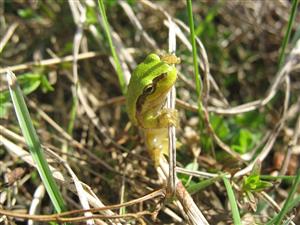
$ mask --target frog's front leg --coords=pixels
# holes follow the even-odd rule
[[[146,129],[153,129],[166,128],[171,125],[176,126],[178,125],[178,111],[175,109],[164,108],[164,109],[159,110],[157,114],[153,114],[153,111],[145,112],[142,119],[140,120],[138,120],[140,126]]]

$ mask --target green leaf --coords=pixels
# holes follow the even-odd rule
[[[132,6],[137,3],[137,0],[127,0],[127,3]]]
[[[201,22],[195,30],[195,34],[196,36],[200,36],[204,35],[210,37],[210,36],[214,36],[216,32],[216,27],[213,21],[218,12],[218,8],[219,8],[218,4],[215,4],[214,6],[209,9],[203,22]]]
[[[249,128],[256,129],[260,129],[265,123],[265,114],[257,111],[250,111],[252,112],[247,112],[239,115],[235,117],[234,122],[238,125],[242,126],[246,126]]]
[[[241,129],[238,134],[233,139],[233,141],[232,148],[236,151],[243,154],[244,153],[246,153],[249,148],[253,145],[253,134],[249,131],[246,129]]]
[[[199,166],[200,165],[196,162],[192,162],[188,164],[187,164],[185,168],[189,170],[196,171],[198,170]]]
[[[20,9],[17,11],[18,15],[24,19],[31,19],[35,17],[36,15],[32,9],[31,8],[28,8],[24,9]]]
[[[43,92],[52,91],[53,91],[53,88],[48,81],[45,75],[37,73],[26,73],[17,77],[17,79],[20,84],[22,90],[25,95],[29,95],[31,93],[37,90],[40,85],[41,85]],[[8,90],[3,90],[5,91],[0,92],[0,118],[4,118],[7,113],[9,105],[10,106],[11,106],[10,101],[10,95]]]
[[[86,15],[87,21],[86,19],[87,24],[96,24],[98,23],[97,19],[97,15],[94,9],[95,8],[89,7],[87,7]]]
[[[0,108],[0,119],[3,118],[5,118],[8,112],[9,107],[11,107],[11,103],[7,102],[2,103],[1,101]]]
[[[104,4],[108,6],[109,7],[115,7],[117,4],[117,0],[104,0]]]
[[[45,93],[49,91],[54,91],[54,89],[49,82],[46,76],[45,75],[41,75],[41,87],[43,92]]]
[[[263,181],[260,179],[260,175],[252,175],[244,177],[243,184],[243,190],[246,191],[254,192],[261,191],[265,189],[273,186],[273,184],[271,182]]]
[[[193,162],[188,164],[185,166],[185,170],[186,169],[193,171],[197,171],[199,167],[199,164],[197,162]],[[178,177],[184,185],[188,182],[190,176],[186,174],[178,174]]]
[[[224,140],[230,133],[230,131],[225,119],[219,116],[212,114],[210,117],[210,121],[215,132],[220,138]]]
[[[6,90],[1,92],[0,93],[0,101],[1,105],[5,103],[9,102],[10,98],[10,95],[8,90]]]
[[[33,92],[40,86],[41,82],[41,75],[36,73],[26,73],[17,77],[18,81],[20,84],[21,88],[25,95],[27,95]]]

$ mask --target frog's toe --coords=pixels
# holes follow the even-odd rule
[[[163,109],[160,113],[159,118],[159,122],[162,128],[163,127],[167,127],[171,125],[176,126],[178,125],[178,111],[175,109]]]

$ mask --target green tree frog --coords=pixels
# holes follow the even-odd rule
[[[168,154],[168,126],[177,124],[178,122],[177,110],[163,108],[166,102],[166,97],[169,91],[175,83],[177,76],[177,69],[171,64],[177,64],[181,60],[174,55],[166,55],[161,58],[156,54],[153,53],[148,55],[144,61],[137,66],[132,75],[129,84],[126,99],[127,110],[129,117],[133,124],[142,128],[144,132],[145,142],[149,154],[154,162],[155,167],[158,166],[162,154]]]

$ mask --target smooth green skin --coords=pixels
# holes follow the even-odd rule
[[[128,114],[130,119],[134,124],[139,126],[145,129],[154,128],[164,128],[168,125],[159,123],[159,116],[162,107],[165,102],[167,94],[171,88],[174,84],[177,78],[177,71],[175,67],[161,60],[159,56],[153,53],[148,55],[144,61],[136,67],[136,68],[133,72],[131,79],[128,86],[128,90],[126,99],[127,109]],[[152,85],[154,89],[150,94],[144,91],[150,85]],[[167,75],[163,78],[159,79],[159,78],[163,74]],[[139,97],[143,97],[143,101],[139,101]]]

